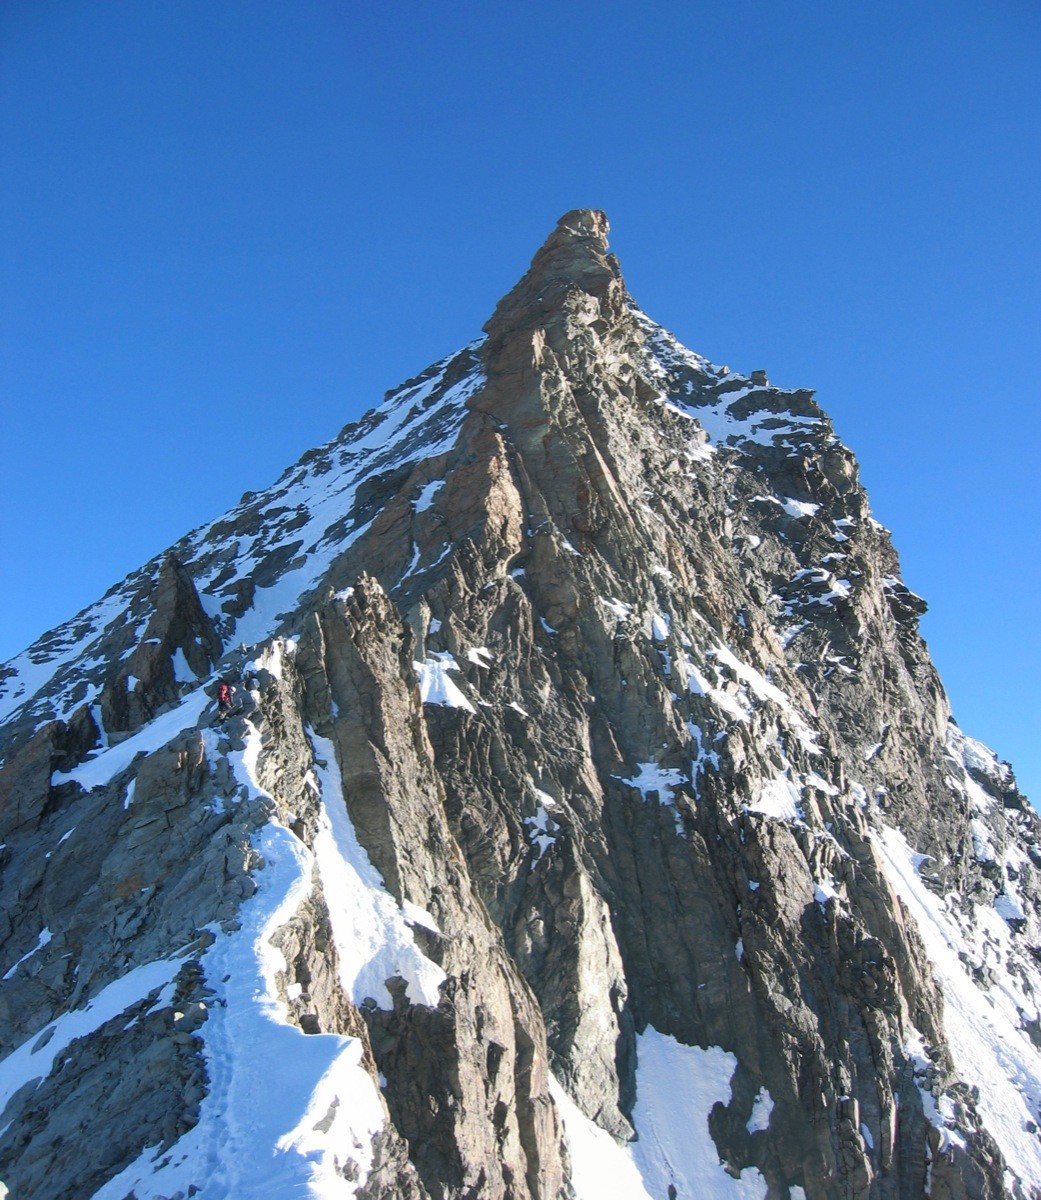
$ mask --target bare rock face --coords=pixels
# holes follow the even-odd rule
[[[357,1195],[365,1200],[745,1200],[1041,1197],[1041,944],[1038,822],[1006,766],[957,728],[916,626],[925,604],[904,586],[887,531],[872,520],[854,460],[809,392],[772,387],[763,371],[740,377],[684,349],[628,296],[600,211],[568,212],[475,342],[387,394],[384,403],[207,528],[198,530],[0,671],[0,1055],[0,1177],[18,1200]],[[235,709],[220,720],[210,698],[218,677],[237,683]]]
[[[117,669],[102,691],[100,701],[103,726],[110,738],[117,738],[138,728],[180,697],[183,685],[207,678],[222,652],[221,642],[202,606],[189,573],[173,554],[168,554],[160,567],[154,597],[154,610],[145,627],[143,639],[119,663]]]
[[[445,814],[444,800],[411,674],[413,637],[379,587],[362,579],[347,602],[334,601],[314,613],[298,654],[302,670],[312,668],[307,690],[318,688],[313,709],[305,689],[304,710],[336,749],[349,816],[377,870],[396,900],[433,918],[414,927],[427,954],[447,976],[437,1008],[413,1004],[401,980],[388,985],[394,1002],[389,1010],[363,999],[362,1009],[376,1066],[388,1080],[384,1093],[395,1126],[410,1144],[415,1167],[431,1195],[557,1195],[563,1182],[558,1152],[559,1133],[550,1095],[544,1030],[538,1010],[475,894]]]

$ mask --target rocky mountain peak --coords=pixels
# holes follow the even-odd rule
[[[568,212],[475,341],[388,393],[383,403],[212,523],[197,529],[0,670],[0,1178],[19,1200],[308,1197],[380,1200],[1039,1200],[1041,1177],[1041,827],[1006,765],[956,727],[916,623],[924,603],[904,586],[888,533],[873,519],[852,458],[811,396],[715,366],[682,346],[627,296],[601,212]],[[215,704],[220,681],[235,687],[230,707]]]
[[[555,348],[559,348],[568,318],[584,313],[589,320],[595,320],[603,305],[617,304],[624,287],[617,262],[608,252],[607,235],[609,227],[606,215],[599,210],[575,209],[561,217],[556,227],[535,255],[528,271],[517,284],[500,302],[486,326],[489,360],[494,359],[511,338],[541,330]]]

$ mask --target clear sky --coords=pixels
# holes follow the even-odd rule
[[[9,657],[195,525],[214,517],[381,398],[384,391],[472,338],[564,210],[580,205],[606,209],[629,288],[645,309],[696,351],[743,372],[765,367],[776,384],[814,387],[844,441],[857,452],[877,517],[893,530],[908,584],[931,603],[922,625],[962,726],[1012,761],[1028,794],[1041,801],[1038,446],[1041,379],[1041,9],[1035,0],[837,0],[620,3],[433,4],[250,0],[5,0],[0,9],[0,660]]]

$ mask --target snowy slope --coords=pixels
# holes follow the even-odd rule
[[[478,340],[389,394],[384,402],[327,444],[307,454],[266,491],[245,496],[242,502],[213,522],[192,532],[172,549],[182,561],[190,563],[195,583],[225,642],[253,644],[274,632],[282,616],[294,612],[301,597],[322,578],[331,561],[361,535],[376,514],[359,501],[358,489],[366,480],[402,470],[419,459],[436,457],[454,445],[468,398],[482,383]],[[156,557],[66,624],[48,633],[0,668],[0,724],[68,717],[73,708],[93,702],[109,664],[136,644],[150,614],[148,596],[163,556]],[[246,610],[236,617],[227,611],[250,579],[257,585]]]

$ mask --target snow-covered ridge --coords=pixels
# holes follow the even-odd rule
[[[755,374],[750,378],[716,365],[681,345],[675,337],[635,307],[631,313],[643,335],[645,344],[645,366],[652,381],[661,389],[660,402],[676,414],[696,419],[708,436],[708,446],[741,449],[754,445],[777,447],[796,455],[810,446],[834,440],[830,422],[816,406],[807,390],[777,388]]]
[[[313,857],[304,845],[274,819],[259,832],[255,841],[266,865],[257,875],[258,892],[240,909],[241,928],[228,934],[214,928],[215,940],[200,962],[217,991],[200,1031],[210,1084],[195,1125],[168,1154],[150,1146],[95,1194],[95,1200],[118,1200],[131,1191],[143,1196],[167,1195],[204,1184],[203,1194],[213,1200],[268,1194],[296,1194],[327,1197],[353,1195],[355,1189],[345,1190],[338,1168],[345,1147],[351,1148],[357,1168],[357,1183],[363,1183],[370,1167],[372,1138],[385,1124],[386,1112],[375,1080],[362,1064],[363,1046],[358,1038],[326,1033],[309,1036],[288,1020],[278,983],[287,963],[271,939],[294,914],[313,885]],[[246,748],[228,757],[247,800],[263,796],[253,771],[261,735],[248,726]],[[350,869],[333,845],[323,845],[321,870]],[[270,1088],[271,1070],[281,1061],[293,1061],[295,1070],[279,1074],[277,1089]],[[357,957],[344,966],[358,968]]]
[[[215,620],[225,643],[255,644],[274,631],[281,614],[291,611],[300,597],[319,580],[334,558],[362,534],[379,508],[367,504],[362,485],[369,479],[405,472],[421,460],[441,454],[453,447],[466,410],[466,401],[483,384],[479,339],[388,395],[384,401],[330,442],[306,454],[265,491],[247,494],[239,504],[214,521],[193,531],[171,549],[189,567],[206,611]],[[111,589],[104,597],[0,667],[0,722],[62,718],[97,696],[109,665],[137,643],[152,611],[149,597],[163,558],[161,554]]]
[[[255,894],[239,909],[238,924],[225,931],[217,923],[208,928],[213,941],[198,961],[213,991],[198,1031],[209,1082],[195,1126],[170,1149],[150,1145],[95,1193],[96,1200],[117,1200],[129,1193],[158,1197],[193,1187],[210,1200],[234,1200],[248,1196],[297,1194],[327,1198],[353,1196],[370,1169],[372,1140],[388,1120],[376,1079],[364,1063],[361,1039],[332,1033],[307,1034],[288,1019],[286,1000],[294,997],[285,959],[273,941],[317,884],[329,912],[343,987],[353,1002],[392,1007],[385,979],[405,978],[411,1002],[436,1007],[445,972],[421,953],[409,927],[419,924],[438,932],[431,916],[413,904],[400,904],[389,894],[357,838],[345,806],[333,744],[311,732],[314,766],[309,778],[318,803],[318,827],[312,852],[274,817],[255,834],[254,845],[263,860]],[[79,1009],[68,1011],[29,1037],[0,1062],[0,1112],[19,1089],[48,1077],[74,1039],[89,1037],[108,1022],[148,1001],[147,1012],[172,1006],[175,980],[190,955],[176,954],[126,971]],[[243,804],[268,801],[256,777],[261,734],[247,720],[244,747],[227,755]],[[141,729],[135,750],[158,748],[197,719],[195,693],[179,708]],[[69,775],[85,787],[105,785],[124,765],[126,742]],[[342,1177],[345,1153],[355,1161],[352,1179]],[[27,959],[51,940],[45,929]],[[215,737],[208,738],[208,753],[215,755]]]

